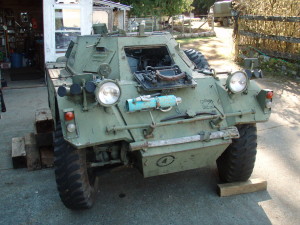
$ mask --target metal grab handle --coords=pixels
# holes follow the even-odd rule
[[[183,72],[177,75],[173,76],[166,76],[162,75],[157,69],[156,74],[156,76],[162,80],[167,81],[176,81],[180,79],[185,77],[187,75],[185,74],[187,73]]]
[[[164,66],[156,67],[148,66],[146,67],[146,71],[151,70],[159,70],[174,69],[179,69],[179,67],[175,64],[176,65],[168,66]]]

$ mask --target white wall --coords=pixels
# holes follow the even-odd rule
[[[55,0],[43,0],[44,32],[44,46],[45,62],[53,62],[59,57],[64,55],[64,53],[56,53],[55,42],[55,9],[81,9],[81,14],[80,16],[81,20],[81,35],[86,35],[91,34],[92,30],[92,20],[93,0],[79,0],[79,4],[55,4]]]

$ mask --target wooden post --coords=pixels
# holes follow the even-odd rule
[[[41,108],[43,109],[39,109],[36,111],[35,118],[36,131],[37,133],[41,133],[52,132],[54,129],[54,123],[53,118],[51,112],[52,111],[48,108]]]
[[[158,29],[159,31],[164,30],[162,29],[166,26],[165,25],[164,21],[162,21],[162,17],[159,17],[158,25]]]
[[[24,137],[14,137],[16,138],[12,138],[12,158],[13,168],[22,168],[26,167],[26,159],[25,142]]]
[[[36,144],[38,148],[42,146],[53,146],[53,134],[52,132],[48,132],[46,133],[39,133],[35,134]]]
[[[239,57],[239,48],[240,36],[238,31],[239,23],[238,25],[239,21],[238,17],[234,17],[234,32],[235,36],[234,41],[234,49],[235,61],[238,61]],[[236,29],[238,30],[235,30]]]
[[[46,147],[42,147],[39,149],[40,151],[42,166],[46,168],[53,167],[54,162],[54,158],[53,147],[49,146],[44,146]]]
[[[24,136],[25,141],[25,146],[27,165],[27,169],[31,171],[33,170],[40,169],[41,167],[41,163],[39,151],[36,144],[36,141],[34,133],[29,133]]]
[[[173,19],[174,19],[172,15],[172,21],[171,33],[175,32],[174,31],[174,20]]]
[[[123,30],[126,32],[127,31],[125,22],[126,20],[126,10],[122,10],[123,12]]]
[[[192,14],[190,12],[189,17],[189,33],[192,33],[191,22],[192,24],[191,18]]]
[[[36,146],[37,146],[40,157],[40,163],[42,167],[47,167],[45,168],[52,167],[53,165],[53,137],[54,123],[52,115],[50,109],[41,109],[36,111],[36,132],[35,136],[36,140]]]

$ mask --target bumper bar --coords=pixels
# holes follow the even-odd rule
[[[221,138],[226,139],[239,138],[239,133],[237,128],[235,127],[228,127],[227,129],[219,131],[211,132],[203,132],[198,135],[191,136],[171,139],[161,140],[154,141],[134,142],[130,144],[130,150],[133,151],[140,150],[144,150],[150,148],[166,146],[171,145],[175,145],[193,142],[202,141],[207,141],[215,139],[219,139]]]
[[[121,126],[117,126],[107,127],[106,130],[107,133],[114,133],[120,131],[133,129],[146,128],[150,128],[154,129],[158,127],[160,127],[178,124],[192,123],[197,121],[212,120],[214,119],[221,120],[225,119],[226,117],[245,116],[243,115],[255,114],[255,110],[249,110],[251,111],[246,111],[242,112],[242,111],[230,113],[227,113],[223,115],[213,115],[198,117],[187,119],[173,121],[163,122],[152,124],[140,124]]]

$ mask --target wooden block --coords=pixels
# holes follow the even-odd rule
[[[25,141],[25,146],[27,165],[27,169],[31,171],[34,170],[40,169],[41,168],[41,164],[40,155],[39,151],[37,147],[34,133],[29,133],[24,136]]]
[[[264,190],[268,189],[267,188],[267,181],[263,179],[259,178],[255,178],[257,179],[251,179],[247,181],[243,182],[236,182],[232,183],[218,184],[219,193],[220,197],[223,197],[228,196],[241,194],[254,192]]]
[[[38,149],[39,147],[48,146],[52,146],[53,144],[53,132],[49,132],[45,133],[41,133],[35,134],[36,142]]]
[[[54,129],[54,123],[53,118],[51,112],[52,111],[48,108],[44,108],[42,109],[38,109],[36,112],[35,117],[35,121],[36,129],[37,133],[43,133],[52,132]]]
[[[42,167],[47,167],[45,168],[53,167],[54,161],[53,147],[51,146],[47,146],[49,147],[41,147],[40,149],[40,153],[41,157]]]
[[[26,166],[26,159],[25,142],[24,137],[14,137],[16,138],[12,138],[12,159],[13,167],[16,168],[25,168]]]

